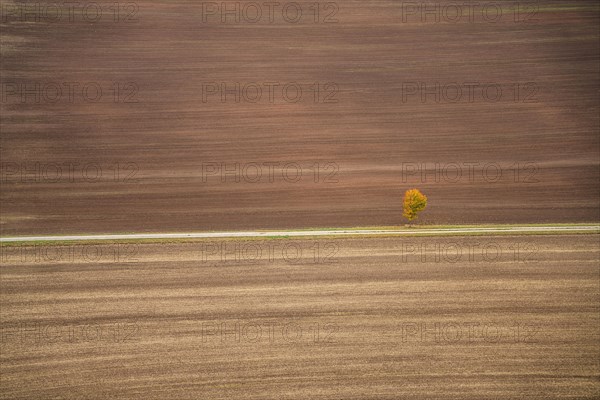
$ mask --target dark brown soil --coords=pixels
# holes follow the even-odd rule
[[[106,10],[97,24],[84,21],[81,13],[57,22],[21,22],[12,17],[2,24],[2,80],[6,96],[2,103],[1,150],[2,163],[1,230],[4,235],[92,232],[172,231],[402,224],[401,197],[406,189],[417,187],[430,197],[420,223],[510,223],[599,221],[599,207],[599,11],[590,1],[546,2],[534,20],[514,21],[513,2],[504,2],[504,15],[494,24],[479,17],[473,22],[420,22],[417,15],[402,23],[402,2],[385,0],[376,2],[345,1],[339,4],[338,23],[322,23],[331,10],[322,10],[319,24],[305,18],[295,25],[277,17],[272,24],[202,22],[202,3],[162,1],[138,2],[137,21],[114,22]],[[260,102],[250,103],[251,91],[238,104],[230,93],[223,104],[217,94],[203,98],[203,85],[212,82],[233,84],[280,82],[271,105],[266,88]],[[447,89],[438,103],[430,93],[424,101],[417,95],[405,95],[415,82]],[[39,103],[29,94],[23,104],[13,85],[37,83],[49,90]],[[499,84],[503,94],[495,103],[493,88],[486,99],[478,88],[470,102],[465,83]],[[72,104],[67,89],[56,103],[50,103],[51,83],[79,82]],[[289,82],[301,83],[304,97],[295,104],[285,100],[279,90]],[[203,178],[203,170],[215,165],[242,170],[222,183],[219,175]],[[104,94],[96,103],[83,99],[82,87],[99,84]],[[298,182],[293,182],[297,166],[289,164],[287,179],[280,174],[285,163],[297,163],[303,170]],[[452,104],[452,83],[462,86],[463,96]],[[336,103],[323,102],[333,89],[323,84],[337,84]],[[255,183],[253,162],[262,165],[262,179]],[[310,85],[316,82],[322,85],[317,103]],[[271,183],[267,163],[279,163]],[[410,173],[418,165],[428,170],[424,176]],[[113,99],[115,81],[121,84],[117,103]],[[57,163],[63,166],[62,176],[55,181]],[[315,184],[314,164],[319,163],[320,173]],[[457,179],[456,164],[463,170]],[[87,96],[95,97],[93,86]]]

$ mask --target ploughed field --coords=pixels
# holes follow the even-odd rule
[[[260,399],[446,398],[455,399],[540,398],[597,398],[599,391],[599,252],[597,235],[273,240],[156,243],[2,246],[0,399],[56,398],[203,399],[255,398]]]
[[[400,224],[400,199],[406,189],[417,187],[430,197],[423,223],[594,222],[599,220],[598,91],[599,87],[598,5],[589,1],[549,2],[533,7],[521,2],[502,2],[501,15],[495,3],[465,8],[458,20],[449,2],[430,3],[424,14],[402,1],[350,1],[331,3],[300,2],[282,4],[273,9],[244,2],[217,3],[153,1],[120,4],[116,11],[112,2],[71,9],[63,4],[61,13],[42,2],[23,16],[16,4],[7,2],[2,21],[1,217],[0,226],[3,235],[94,232],[167,231],[386,225]]]

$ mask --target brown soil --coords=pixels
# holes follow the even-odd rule
[[[418,16],[403,24],[401,3],[388,0],[376,2],[345,1],[339,4],[338,23],[287,23],[279,17],[272,23],[202,23],[201,3],[162,1],[138,3],[137,22],[113,22],[105,10],[99,23],[88,23],[77,13],[73,22],[22,22],[11,20],[2,24],[2,79],[5,84],[79,82],[73,103],[67,101],[67,90],[55,104],[28,96],[24,105],[8,86],[2,104],[1,158],[3,162],[0,229],[4,235],[88,232],[171,231],[332,226],[385,225],[401,224],[401,198],[405,190],[416,186],[429,196],[428,209],[422,214],[421,223],[502,223],[599,221],[599,112],[599,13],[589,1],[571,1],[567,10],[558,2],[546,2],[536,21],[515,22],[507,1],[500,22],[421,23]],[[261,102],[235,101],[231,96],[222,104],[218,95],[202,98],[202,86],[208,82],[242,83],[297,82],[303,86],[303,98],[296,103],[287,102],[278,91],[271,105],[265,88]],[[269,183],[267,166],[262,167],[263,179],[254,184],[251,163],[298,163],[303,173],[299,182],[286,181],[277,168],[275,180]],[[477,90],[471,103],[465,90],[457,103],[447,101],[452,95],[450,83],[501,84],[503,96],[494,103]],[[439,84],[449,90],[438,104],[430,94],[424,103],[417,95],[403,99],[403,83]],[[202,166],[210,163],[248,169],[222,183],[218,175],[202,180]],[[314,102],[310,83],[336,83],[338,103]],[[91,82],[99,84],[104,94],[96,104],[83,99],[80,86]],[[119,102],[113,102],[113,82],[137,84],[136,103],[126,102],[132,88],[121,88]],[[424,177],[406,173],[415,164],[430,169]],[[35,162],[48,171],[37,174],[41,181],[33,183]],[[317,162],[322,170],[316,184],[311,166]],[[56,183],[54,164],[63,165],[63,176]],[[525,85],[514,101],[514,85]],[[467,163],[477,163],[471,180]],[[462,176],[456,179],[455,164],[462,166]],[[74,179],[70,179],[68,163],[74,163]],[[119,163],[121,170],[117,179],[113,168]],[[292,180],[296,172],[294,165],[287,176]],[[333,177],[330,162],[340,170]],[[503,175],[494,182],[498,165]],[[330,94],[331,88],[321,88],[321,94]],[[103,172],[95,179],[97,165]]]
[[[221,399],[244,398],[269,399],[353,399],[442,398],[446,399],[595,398],[600,391],[599,304],[600,299],[598,235],[564,236],[421,238],[203,242],[171,244],[29,247],[4,248],[0,299],[2,325],[0,399],[60,398],[99,399]]]

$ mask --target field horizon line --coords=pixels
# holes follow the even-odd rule
[[[486,236],[509,235],[588,234],[600,234],[600,223],[556,223],[554,224],[485,224],[453,225],[419,225],[351,227],[341,228],[314,228],[280,229],[272,230],[262,229],[243,231],[217,231],[171,232],[167,233],[149,232],[110,233],[106,234],[96,233],[30,236],[16,236],[0,237],[0,245],[17,245],[73,242],[82,244],[120,242],[134,242],[157,243],[175,241],[218,240],[276,240],[298,238],[345,238],[368,237],[417,236],[470,236],[475,235]]]

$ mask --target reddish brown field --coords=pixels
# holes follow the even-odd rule
[[[599,18],[598,5],[592,1],[546,2],[534,17],[522,12],[514,16],[514,2],[503,2],[503,15],[494,23],[484,20],[479,12],[471,23],[466,17],[457,22],[422,20],[419,16],[403,14],[402,2],[387,0],[375,2],[343,1],[334,17],[328,17],[335,9],[322,2],[317,24],[307,2],[299,2],[305,13],[298,24],[285,22],[279,9],[272,23],[264,19],[255,24],[246,21],[222,23],[212,14],[203,23],[202,2],[139,1],[137,10],[121,10],[120,19],[134,11],[135,21],[114,21],[113,11],[104,10],[99,22],[88,22],[79,11],[54,23],[46,19],[24,22],[10,12],[2,14],[2,77],[3,86],[1,140],[2,177],[0,227],[3,235],[93,232],[168,231],[400,224],[401,197],[405,190],[417,186],[430,198],[421,223],[479,223],[594,222],[599,220]],[[211,82],[246,85],[252,83],[279,82],[271,104],[266,90],[255,104],[251,86],[238,104],[231,92],[222,104],[219,94],[209,94]],[[294,103],[283,98],[282,85],[295,81],[303,88],[303,98]],[[440,99],[424,90],[425,99],[409,93],[414,84],[440,85]],[[499,84],[503,94],[494,102],[496,85],[484,95],[478,88],[470,100],[464,85],[475,82],[482,87]],[[65,88],[55,104],[51,84],[77,83],[72,103]],[[40,100],[28,93],[22,103],[18,85],[37,85],[46,90]],[[206,176],[215,165],[233,170],[222,183],[218,173]],[[453,82],[464,92],[453,104]],[[428,170],[425,176],[410,172],[421,164]],[[271,180],[266,163],[278,163]],[[103,90],[98,102],[91,101],[97,86]],[[261,165],[262,177],[255,182],[256,164]],[[319,96],[315,102],[313,84],[320,83]],[[288,163],[287,176],[282,178],[281,168]],[[88,101],[83,96],[83,87],[89,88]],[[120,90],[115,101],[115,82]]]
[[[366,399],[597,399],[600,392],[600,315],[598,311],[600,296],[598,235],[343,239],[332,240],[208,241],[190,243],[3,247],[0,292],[0,399]]]

